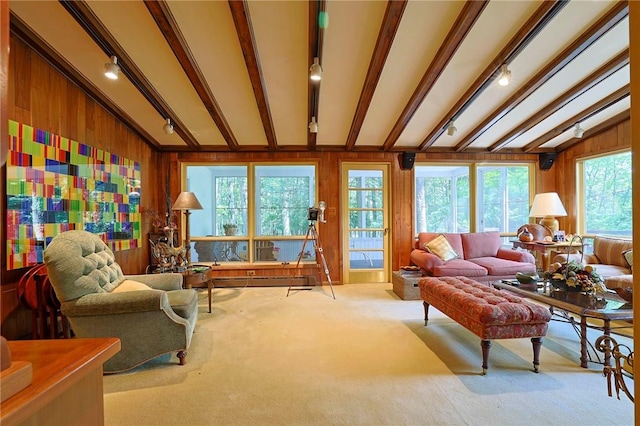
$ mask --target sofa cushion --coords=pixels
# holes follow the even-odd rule
[[[424,248],[429,252],[437,256],[442,260],[446,262],[459,257],[458,253],[456,253],[444,235],[440,235],[435,238],[429,242],[425,243]]]
[[[484,268],[488,271],[488,275],[499,276],[510,275],[514,275],[519,272],[526,273],[536,273],[536,268],[535,264],[525,263],[493,257],[481,257],[479,258],[475,258],[470,261]]]
[[[621,275],[631,274],[631,270],[625,267],[615,265],[601,264],[590,264],[595,270],[595,272],[605,278],[614,276]]]
[[[152,290],[152,288],[145,284],[134,280],[124,279],[113,291],[113,293],[133,291],[148,290]]]
[[[620,239],[595,236],[594,240],[593,253],[598,258],[600,263],[605,264],[627,267],[627,263],[622,254],[625,251],[632,248],[632,241]]]
[[[502,244],[499,233],[494,231],[489,232],[469,233],[462,233],[461,237],[464,253],[464,259],[471,259],[483,257],[495,257]]]
[[[633,288],[633,275],[628,274],[624,275],[613,276],[606,278],[604,282],[605,286],[609,289],[622,288]]]
[[[488,270],[477,264],[463,259],[454,259],[439,266],[434,267],[429,275],[437,277],[454,276],[477,277],[483,277],[488,275]]]
[[[629,269],[633,270],[633,251],[634,250],[631,249],[623,251],[623,257],[625,260],[629,268]]]

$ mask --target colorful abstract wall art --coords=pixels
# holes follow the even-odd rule
[[[44,248],[59,232],[75,229],[83,229],[99,235],[115,251],[141,247],[140,180],[140,163],[110,153],[66,138],[9,120],[9,155],[7,161],[6,197],[7,215],[7,269],[16,269],[42,263]]]

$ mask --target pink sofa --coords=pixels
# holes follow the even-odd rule
[[[480,232],[476,233],[419,233],[415,246],[410,255],[411,262],[420,268],[424,276],[442,277],[449,276],[465,276],[480,282],[486,283],[502,279],[514,279],[517,272],[528,273],[536,273],[535,257],[527,252],[504,248],[498,232]],[[442,234],[458,255],[456,259],[445,261],[425,249],[425,244]]]

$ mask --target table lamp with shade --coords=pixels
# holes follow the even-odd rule
[[[204,209],[193,192],[181,192],[172,207],[172,210],[183,210],[185,215],[185,243],[187,262],[187,266],[191,266],[190,241],[189,215],[191,214],[190,210],[200,210]]]
[[[544,226],[550,229],[553,237],[559,229],[559,221],[554,217],[560,217],[567,216],[567,213],[557,193],[554,192],[536,194],[529,214],[530,217],[541,218],[539,224]]]

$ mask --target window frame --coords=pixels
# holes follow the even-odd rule
[[[576,204],[576,232],[586,238],[592,238],[595,234],[588,234],[586,231],[585,189],[584,172],[584,163],[587,161],[605,157],[610,157],[622,154],[628,153],[631,157],[632,162],[631,166],[633,171],[633,153],[631,149],[621,149],[619,150],[611,151],[594,155],[582,156],[576,158],[576,164],[575,168],[576,178],[576,190],[575,194]],[[596,234],[601,236],[608,236],[618,238],[633,238],[633,221],[632,226],[631,235],[623,236],[617,234]],[[633,192],[633,172],[631,174],[631,189]],[[633,200],[632,205],[633,208]]]
[[[263,264],[272,264],[278,260],[256,260],[256,254],[259,242],[288,240],[304,242],[307,235],[306,231],[299,235],[286,236],[278,235],[257,235],[257,222],[259,215],[256,210],[260,204],[257,181],[260,177],[256,175],[256,170],[260,167],[284,167],[305,166],[313,168],[313,176],[310,182],[310,199],[311,207],[318,203],[319,162],[317,161],[275,162],[263,161],[235,162],[187,162],[181,163],[181,191],[193,191],[190,180],[187,176],[189,167],[222,167],[226,166],[233,167],[246,167],[247,173],[247,193],[246,232],[241,235],[228,236],[224,235],[216,235],[204,236],[190,233],[191,244],[201,241],[207,242],[240,243],[247,242],[247,260],[242,262],[228,261],[219,261],[225,264],[240,264],[244,265]],[[315,258],[301,260],[303,262],[315,262]],[[184,229],[184,223],[181,216],[181,229]],[[215,190],[210,193],[215,197]],[[215,217],[215,209],[212,213]]]
[[[530,160],[516,161],[498,161],[494,162],[481,160],[475,161],[462,162],[458,161],[452,162],[445,161],[441,162],[428,161],[420,162],[416,162],[414,169],[420,167],[468,167],[469,173],[469,232],[478,232],[480,220],[480,208],[479,204],[482,198],[478,192],[479,174],[479,168],[484,167],[511,167],[518,166],[527,168],[529,179],[528,185],[529,197],[528,206],[529,208],[535,195],[536,173],[536,163]],[[423,231],[419,231],[417,227],[417,203],[413,210],[413,217],[414,236]],[[517,229],[499,232],[504,236],[512,236],[516,234]],[[412,182],[414,200],[416,200],[416,174]]]

